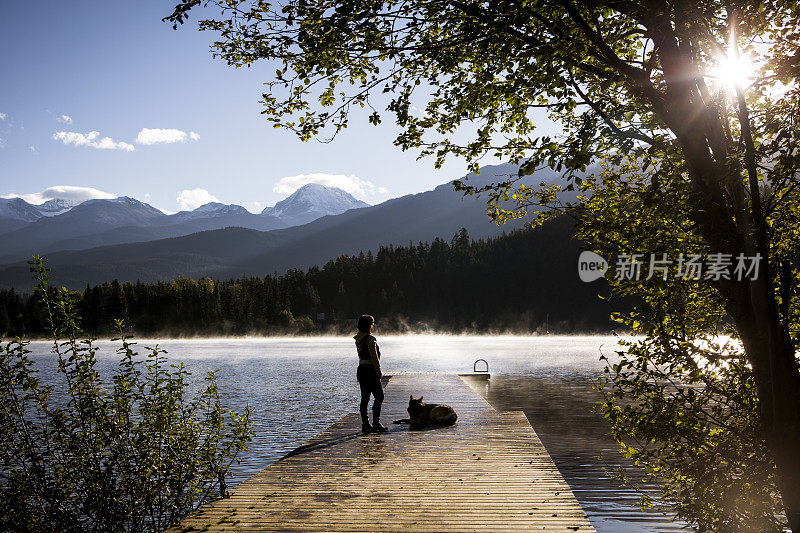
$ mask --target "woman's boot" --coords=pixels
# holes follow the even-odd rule
[[[367,411],[367,407],[363,403],[360,407],[361,416],[362,424],[362,433],[366,434],[374,432],[375,430],[370,424],[368,418]]]
[[[380,432],[384,432],[388,431],[388,428],[382,425],[379,420],[381,409],[380,403],[373,405],[373,421],[372,425],[373,431]]]

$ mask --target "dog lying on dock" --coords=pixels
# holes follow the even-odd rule
[[[428,427],[443,427],[455,424],[457,420],[457,415],[453,408],[447,405],[437,404],[427,404],[422,401],[423,397],[416,399],[411,395],[407,410],[411,418],[396,420],[392,423],[398,424],[409,423],[411,429],[418,429]]]

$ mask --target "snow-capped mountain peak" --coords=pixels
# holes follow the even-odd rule
[[[210,214],[239,214],[248,213],[248,211],[242,206],[234,204],[225,204],[217,202],[210,202],[193,210],[192,213],[206,216]]]
[[[152,206],[131,197],[122,196],[111,199],[92,199],[84,201],[59,217],[59,219],[74,224],[79,222],[92,224],[105,225],[112,227],[118,227],[126,225],[135,226],[146,226],[165,217],[164,213]]]
[[[210,202],[196,208],[192,212],[198,213],[202,213],[217,212],[227,207],[229,207],[219,202]]]
[[[266,208],[262,211],[261,215],[268,215],[276,217],[291,225],[305,224],[323,216],[339,214],[351,209],[370,206],[368,204],[353,197],[350,193],[335,187],[329,187],[314,183],[310,183],[298,189],[287,198],[279,202],[275,206]]]
[[[30,204],[23,199],[18,197],[12,198],[0,198],[0,217],[26,222],[31,222],[41,218],[42,215],[36,206]]]
[[[172,215],[174,221],[184,221],[217,217],[239,215],[246,215],[251,214],[244,207],[234,204],[225,204],[217,202],[210,202],[190,211],[182,211]]]
[[[57,198],[53,198],[35,206],[43,216],[54,216],[65,212],[69,210],[83,202],[83,200],[69,199]]]

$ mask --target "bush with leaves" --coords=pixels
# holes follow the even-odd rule
[[[626,341],[617,361],[609,362],[600,387],[605,397],[602,409],[623,454],[644,472],[642,482],[654,480],[660,484],[662,497],[654,500],[652,492],[642,492],[642,506],[655,505],[676,515],[701,531],[728,532],[781,532],[786,525],[774,461],[766,446],[760,422],[754,379],[738,343],[709,337],[704,341],[648,332],[652,324],[640,326],[639,331],[648,333],[644,339]],[[624,481],[636,487],[639,481],[620,471],[616,471]]]
[[[191,396],[193,385],[183,365],[169,364],[160,347],[148,348],[142,357],[135,350],[135,343],[125,336],[122,320],[116,322],[121,360],[110,382],[104,381],[96,368],[97,346],[79,327],[76,292],[51,288],[49,270],[37,255],[30,263],[41,309],[53,335],[53,353],[58,363],[57,382],[43,383],[26,340],[17,337],[0,346],[0,501],[0,531],[162,531],[217,495],[226,495],[225,475],[253,435],[249,407],[240,415],[223,408],[214,372],[209,371],[196,394]]]
[[[681,275],[679,257],[706,257],[714,251],[696,230],[679,198],[688,186],[665,160],[656,172],[642,173],[635,164],[609,167],[581,183],[581,200],[564,208],[577,217],[577,235],[612,263],[619,254],[642,254],[640,277],[625,278],[617,272],[606,277],[617,296],[636,296],[639,302],[634,312],[615,316],[639,337],[623,341],[615,359],[609,359],[599,388],[606,398],[601,408],[623,453],[643,472],[643,481],[657,480],[661,488],[661,498],[653,498],[653,493],[643,493],[643,505],[659,505],[702,531],[728,532],[751,531],[783,531],[787,524],[775,459],[768,447],[753,369],[747,358],[737,330],[714,280]],[[673,261],[665,271],[650,271],[650,256]],[[776,229],[776,242],[794,247],[792,235],[779,235]],[[789,215],[797,207],[786,206],[783,215]]]

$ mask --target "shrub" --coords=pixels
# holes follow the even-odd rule
[[[241,415],[222,408],[215,372],[208,372],[195,395],[191,395],[190,373],[182,365],[168,364],[164,351],[156,345],[139,357],[134,344],[124,333],[124,324],[117,320],[120,361],[110,381],[104,381],[96,368],[97,346],[80,328],[76,305],[78,294],[63,288],[57,291],[50,286],[49,270],[37,255],[30,263],[36,285],[35,296],[51,332],[58,367],[56,383],[42,383],[26,339],[16,338],[0,345],[0,501],[0,530],[21,531],[162,531],[214,497],[226,494],[225,478],[239,451],[245,449],[253,434],[249,406]]]

